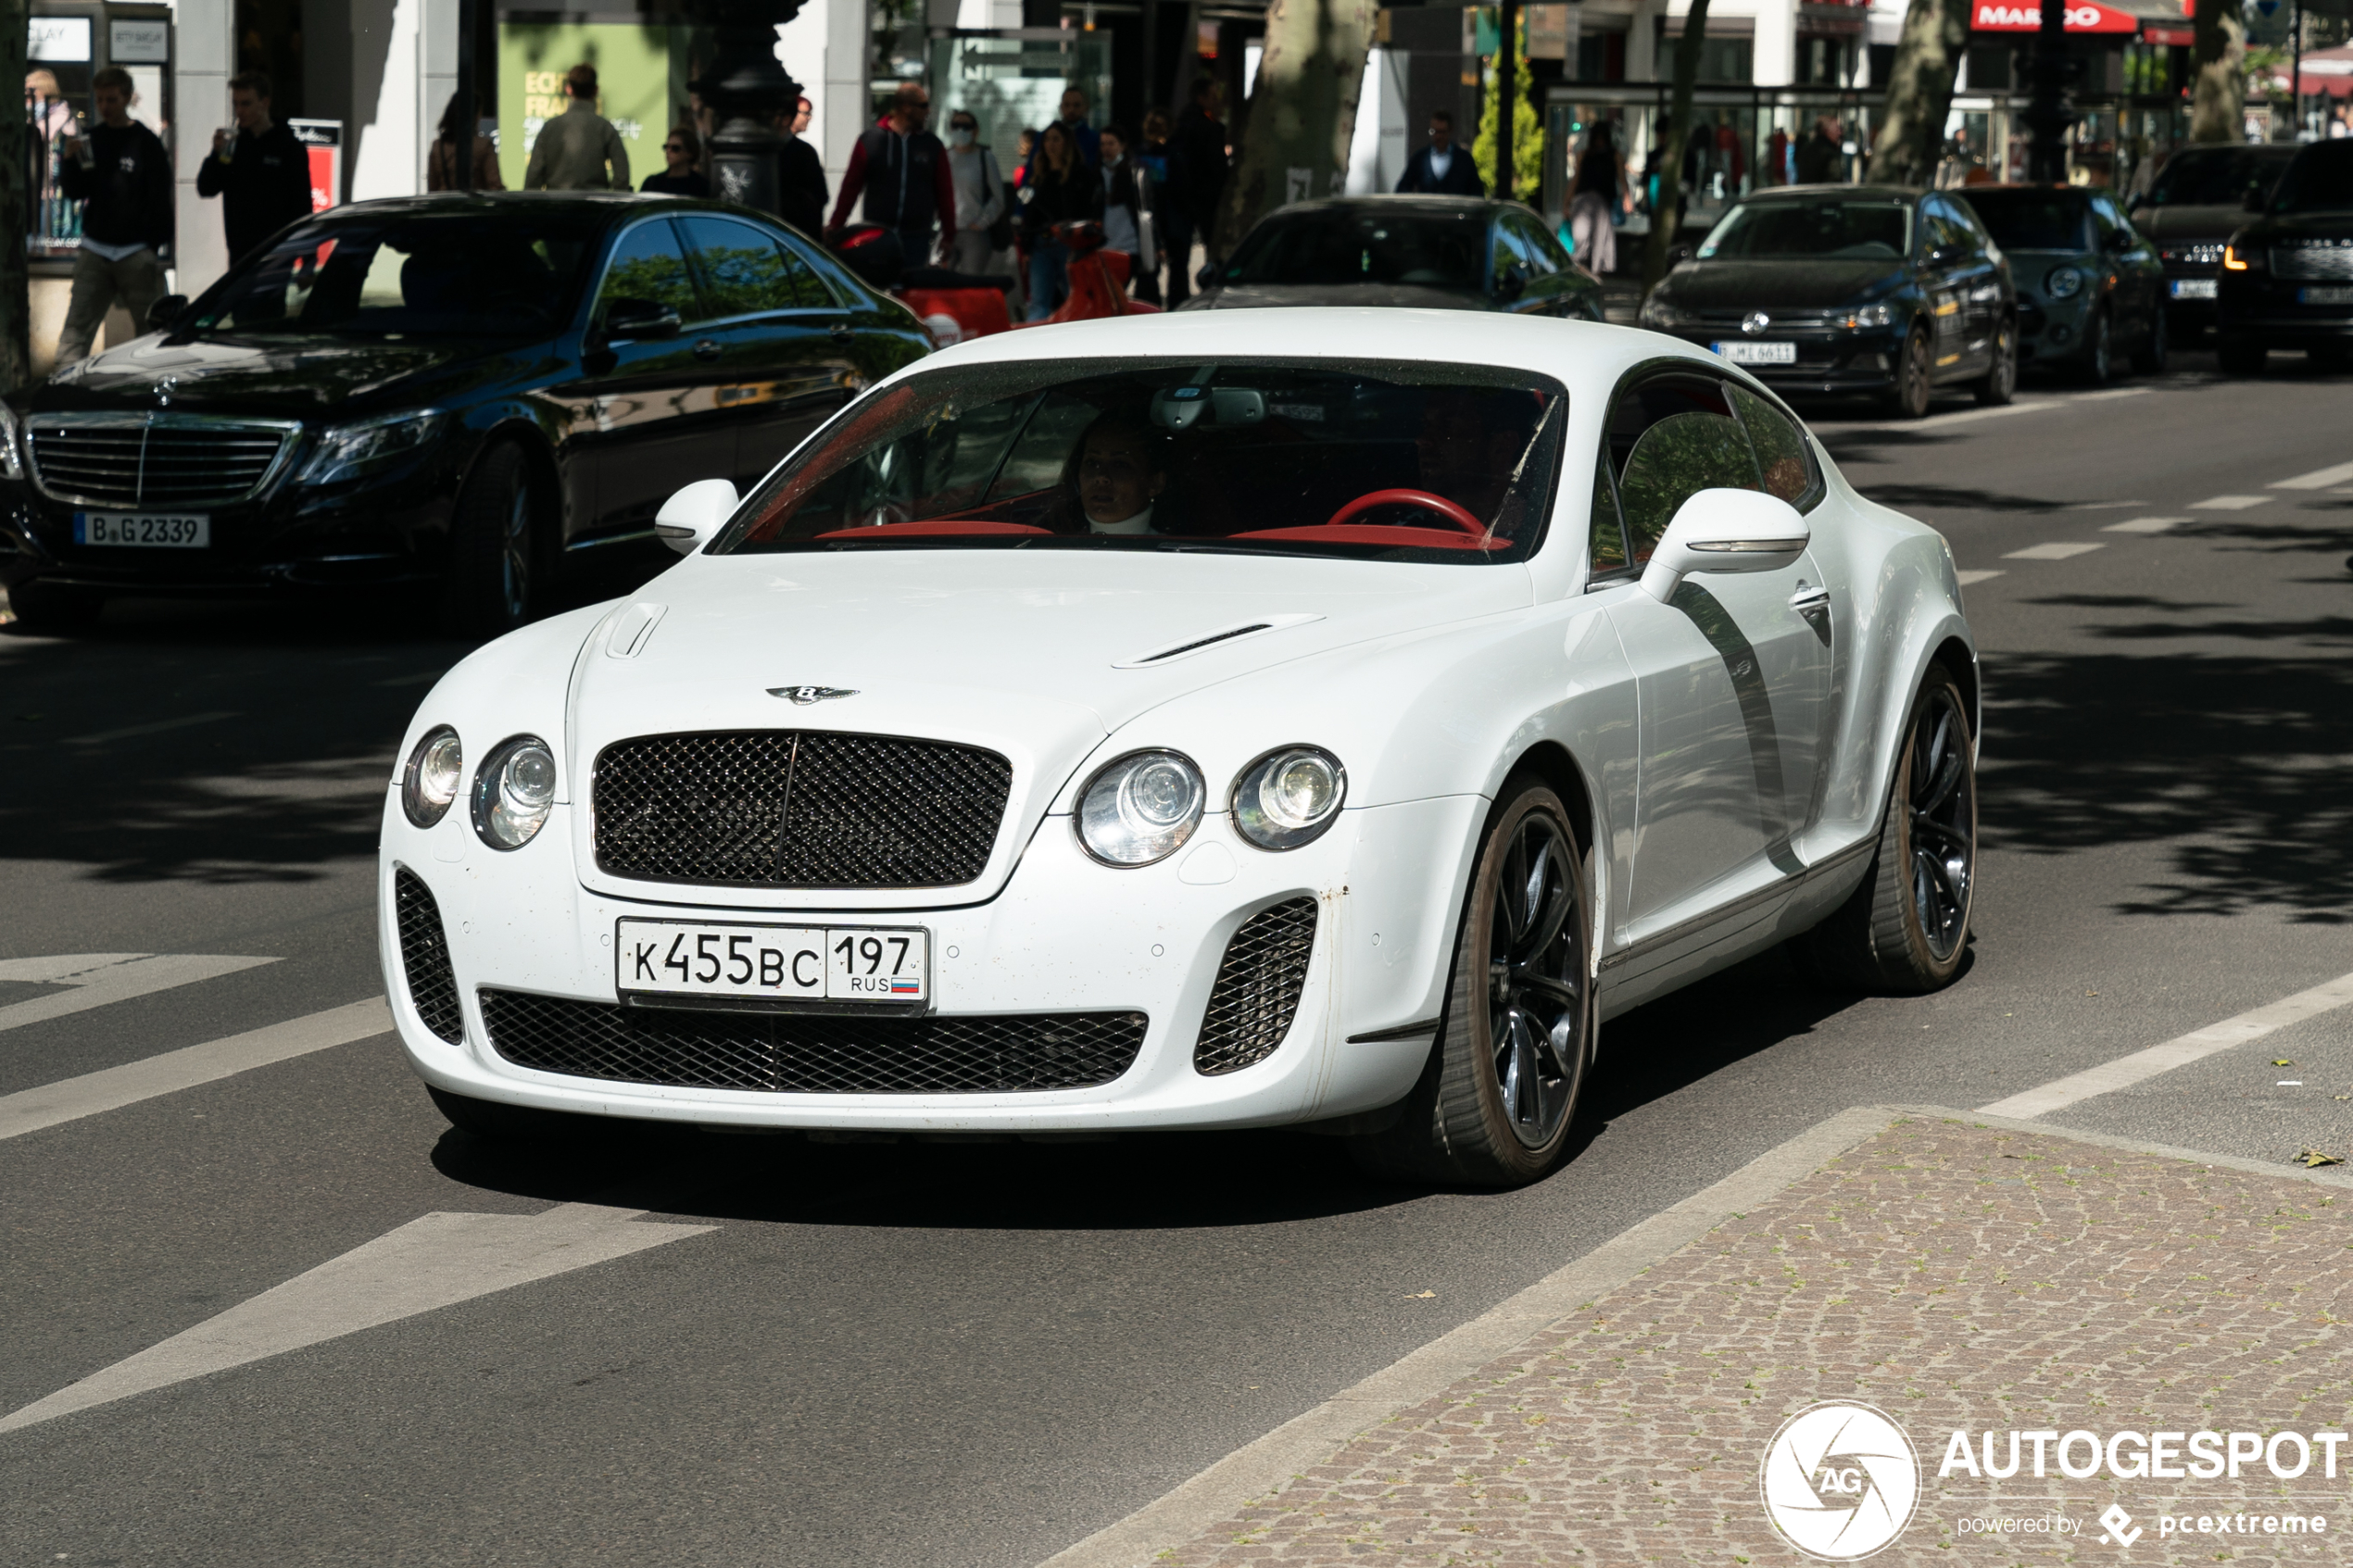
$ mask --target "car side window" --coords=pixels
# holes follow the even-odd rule
[[[737,220],[698,213],[682,220],[700,270],[702,288],[714,319],[832,306],[831,295],[812,270],[765,232]]]
[[[1789,415],[1750,390],[1733,383],[1727,391],[1754,449],[1766,491],[1802,511],[1809,510],[1820,499],[1826,489],[1802,430]]]
[[[1964,202],[1942,202],[1948,218],[1959,231],[1970,254],[1975,257],[1989,259],[1998,253],[1998,246],[1982,222],[1969,207]]]
[[[1491,288],[1499,294],[1504,292],[1508,276],[1515,268],[1519,270],[1524,279],[1531,279],[1538,274],[1526,253],[1525,241],[1506,220],[1495,225],[1491,255]]]
[[[1595,465],[1589,549],[1588,583],[1626,571],[1629,565],[1623,524],[1615,489],[1611,464],[1605,450]]]
[[[1944,203],[1933,200],[1926,207],[1931,245],[1947,253],[1945,259],[1955,259],[1968,255],[1976,248],[1967,227],[1957,220]]]
[[[1750,440],[1727,395],[1727,385],[1710,377],[1674,372],[1640,383],[1621,395],[1612,411],[1608,438],[1630,564],[1646,563],[1679,508],[1692,495],[1706,488],[1765,489]]]
[[[2109,234],[2121,235],[2115,243],[2120,249],[2133,249],[2139,244],[2137,233],[2110,198],[2104,194],[2095,193],[2090,199],[2095,225],[2103,243],[2108,243]]]
[[[685,253],[673,228],[666,219],[638,224],[622,236],[609,259],[593,320],[600,325],[612,302],[621,299],[652,301],[674,310],[683,321],[699,319],[703,314]]]
[[[1557,245],[1540,225],[1523,214],[1512,213],[1505,220],[1509,228],[1518,238],[1519,247],[1529,265],[1531,278],[1543,278],[1556,275],[1565,269],[1566,258],[1556,254]]]

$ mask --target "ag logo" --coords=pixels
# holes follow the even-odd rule
[[[1920,1490],[1919,1461],[1909,1438],[1891,1417],[1869,1405],[1832,1401],[1807,1407],[1784,1423],[1768,1445],[1760,1473],[1760,1496],[1768,1517],[1791,1544],[1808,1556],[1830,1562],[1849,1562],[1869,1557],[1894,1542],[1911,1520]]]

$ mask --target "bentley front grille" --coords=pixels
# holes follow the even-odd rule
[[[1311,957],[1317,919],[1317,900],[1304,895],[1274,906],[1246,920],[1232,937],[1219,967],[1194,1055],[1195,1069],[1204,1075],[1217,1075],[1250,1066],[1270,1056],[1282,1044],[1296,1016]]]

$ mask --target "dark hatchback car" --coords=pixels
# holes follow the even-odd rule
[[[2233,233],[2268,200],[2297,147],[2291,144],[2190,145],[2171,153],[2158,173],[2149,192],[2133,203],[2129,216],[2136,229],[2157,245],[2166,272],[2169,332],[2173,345],[2190,345],[2213,326],[2222,248]]]
[[[1992,234],[2009,261],[2018,298],[2020,358],[2099,385],[2112,379],[2120,355],[2129,355],[2134,370],[2160,373],[2166,366],[2169,341],[2164,270],[2156,247],[2133,228],[2107,192],[2084,187],[2021,184],[1969,186],[1958,193]]]
[[[2007,260],[1974,215],[1950,194],[1881,185],[1794,186],[1744,198],[1724,215],[1690,260],[1679,264],[1642,307],[1641,324],[1711,348],[1786,394],[1873,394],[1902,418],[1922,417],[1937,386],[1965,385],[1986,404],[2010,402],[2017,374],[2017,304]]]
[[[2260,371],[2271,348],[2302,349],[2317,366],[2338,370],[2353,363],[2353,140],[2308,144],[2284,171],[2260,216],[2236,232],[2226,246],[2219,280],[2217,358],[2225,372],[2246,375]]]
[[[1603,289],[1598,280],[1577,265],[1533,211],[1521,204],[1465,197],[1382,195],[1303,202],[1277,209],[1255,223],[1200,294],[1178,307],[1185,310],[1315,306],[1452,307],[1603,320]]]
[[[66,629],[93,618],[108,595],[320,590],[434,584],[452,631],[491,635],[529,620],[567,562],[610,559],[653,544],[656,509],[684,483],[724,476],[746,489],[860,388],[930,350],[930,338],[905,307],[862,284],[818,246],[761,215],[714,203],[616,194],[448,195],[354,204],[291,227],[192,303],[164,302],[165,330],[94,358],[9,400],[0,420],[0,558],[15,609],[30,628]]]

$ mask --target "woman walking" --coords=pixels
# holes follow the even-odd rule
[[[453,93],[441,119],[437,135],[429,151],[426,186],[429,193],[455,189],[459,142],[466,130],[477,124],[480,117],[479,100],[472,105],[473,113],[462,117],[459,96]],[[478,192],[505,190],[498,169],[496,150],[489,137],[475,134],[472,138],[472,189]]]
[[[1586,149],[1579,160],[1567,218],[1576,261],[1598,276],[1617,270],[1614,209],[1622,207],[1630,213],[1632,190],[1627,181],[1625,157],[1616,148],[1611,121],[1602,120],[1592,127]]]
[[[1026,187],[1022,227],[1030,254],[1028,319],[1033,321],[1048,318],[1067,295],[1069,251],[1051,232],[1058,223],[1101,219],[1104,196],[1101,182],[1091,175],[1065,127],[1059,120],[1043,128],[1033,172]]]
[[[957,272],[988,275],[1000,246],[991,233],[1009,210],[1012,196],[991,148],[977,143],[978,120],[970,111],[959,109],[950,116],[948,142],[950,169],[956,196],[953,264]]]

